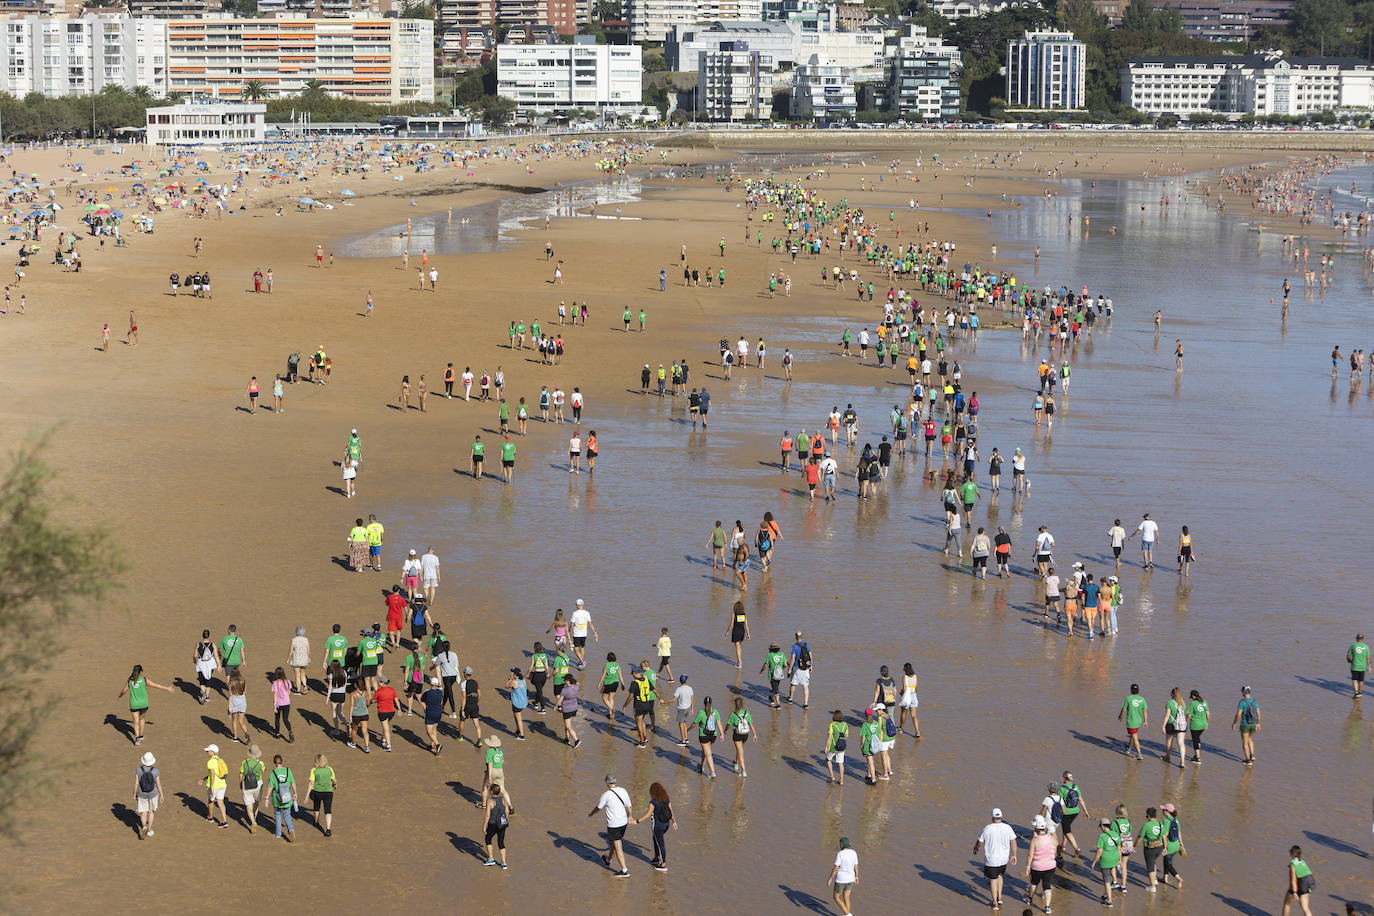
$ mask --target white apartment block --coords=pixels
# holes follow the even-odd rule
[[[1147,115],[1174,114],[1184,118],[1202,112],[1241,115],[1303,115],[1340,108],[1368,108],[1374,100],[1374,67],[1359,59],[1287,58],[1277,51],[1262,51],[1243,56],[1145,57],[1132,59],[1122,71],[1122,101]]]
[[[882,72],[885,40],[883,34],[872,32],[803,32],[795,21],[723,21],[700,26],[676,26],[665,43],[665,59],[670,70],[695,72],[700,52],[734,48],[759,51],[773,61],[774,69],[788,69],[815,57],[854,72],[855,79],[876,79]]]
[[[147,109],[146,139],[149,144],[162,146],[177,145],[210,146],[216,147],[264,142],[266,130],[265,113],[266,105],[262,103],[191,103]]]
[[[808,63],[800,65],[795,70],[791,99],[791,116],[826,121],[852,120],[857,109],[857,101],[853,73],[831,61],[822,62],[814,55]]]
[[[756,50],[719,50],[700,52],[698,61],[697,110],[708,120],[723,121],[771,119],[772,110],[772,63]]]
[[[1075,39],[1072,33],[1051,31],[1029,31],[1021,38],[1008,41],[1006,84],[1006,98],[1009,106],[1036,109],[1079,109],[1085,106],[1086,62],[1086,45]]]
[[[300,93],[310,80],[318,80],[327,93],[378,104],[398,104],[414,101],[434,101],[433,20],[352,18],[348,19],[227,19],[175,20],[166,22],[168,90],[199,96],[239,97],[247,80],[259,80],[269,98]]]
[[[168,94],[165,24],[157,20],[134,19],[126,15],[91,15],[73,19],[28,15],[0,20],[4,40],[0,44],[0,89],[20,99],[33,91],[49,97],[92,94],[109,85],[117,85],[131,91],[145,85],[156,97]]]
[[[930,0],[929,6],[932,11],[948,19],[953,19],[982,16],[1012,7],[1030,5],[1026,0]]]
[[[624,16],[629,25],[630,40],[635,43],[646,41],[664,42],[675,26],[718,20],[734,20],[757,21],[763,18],[763,0],[623,0]]]
[[[584,44],[566,45],[524,45],[502,44],[497,47],[498,95],[515,101],[518,110],[527,113],[558,113],[577,108],[592,110],[612,109],[625,113],[636,112],[642,105],[642,51],[641,47]]]

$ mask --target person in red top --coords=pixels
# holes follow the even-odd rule
[[[400,586],[393,586],[392,591],[386,598],[387,610],[387,643],[394,648],[399,649],[400,645],[400,637],[408,604],[407,600],[404,595],[400,594]]]
[[[819,467],[817,461],[813,459],[805,465],[804,472],[808,487],[809,495],[809,500],[814,500],[815,491],[820,479]]]
[[[383,734],[382,746],[389,753],[392,749],[391,722],[395,715],[398,696],[394,689],[389,686],[389,679],[383,675],[378,675],[376,679],[379,685],[369,701],[369,705],[376,705]]]

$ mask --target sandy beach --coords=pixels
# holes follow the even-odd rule
[[[1095,813],[1123,801],[1139,826],[1146,804],[1177,803],[1188,831],[1187,889],[1146,893],[1137,861],[1122,908],[1156,914],[1277,912],[1288,845],[1302,842],[1321,878],[1320,913],[1369,896],[1370,722],[1333,690],[1294,684],[1294,675],[1339,682],[1368,574],[1346,555],[1318,575],[1338,595],[1315,643],[1292,644],[1285,619],[1236,650],[1238,619],[1205,608],[1283,615],[1290,591],[1265,596],[1265,574],[1228,502],[1177,489],[1174,469],[1118,474],[1109,446],[1124,424],[1111,398],[1133,394],[1174,419],[1207,393],[1174,391],[1173,365],[1147,393],[1128,371],[1168,360],[1174,338],[1207,338],[1206,314],[1158,263],[1160,302],[1118,300],[1116,323],[1084,347],[1073,409],[1050,443],[1021,425],[1034,388],[1034,357],[1014,330],[989,330],[955,350],[1005,444],[1034,442],[1035,493],[1024,506],[993,498],[979,524],[1015,524],[1020,566],[1039,524],[1053,524],[1067,558],[1098,555],[1114,511],[1166,515],[1163,572],[1130,571],[1128,626],[1111,647],[1045,643],[1026,621],[1039,584],[1027,577],[970,592],[967,571],[939,561],[938,493],[917,458],[896,469],[878,501],[815,510],[775,465],[780,431],[819,427],[834,401],[862,403],[865,441],[880,434],[887,403],[906,403],[905,373],[859,368],[835,355],[840,332],[881,319],[881,307],[817,283],[820,266],[860,260],[779,256],[746,231],[742,181],[770,165],[726,149],[638,149],[626,167],[641,183],[641,199],[528,226],[499,251],[429,255],[438,289],[417,289],[418,247],[408,260],[334,256],[348,240],[424,218],[462,223],[465,207],[621,179],[600,168],[619,146],[539,149],[516,142],[522,153],[384,171],[370,143],[368,179],[321,167],[303,181],[250,174],[222,211],[162,210],[152,236],[125,230],[126,248],[82,235],[80,274],[53,265],[51,228],[13,296],[26,295],[26,313],[0,316],[6,341],[4,422],[14,440],[55,425],[52,459],[75,518],[109,525],[131,563],[124,589],[81,619],[49,678],[58,706],[35,749],[53,771],[56,794],[31,800],[21,845],[8,849],[15,902],[37,912],[166,910],[189,903],[379,908],[476,905],[486,912],[834,912],[825,883],[839,835],[851,836],[863,864],[855,910],[948,913],[987,910],[986,886],[967,853],[994,804],[1024,833],[1049,777],[1071,767]],[[1037,138],[1014,150],[935,138],[920,148],[787,160],[777,174],[863,209],[889,242],[955,239],[960,259],[1015,272],[1028,284],[1103,287],[1131,248],[1108,249],[1103,276],[1051,275],[1050,260],[1077,244],[1112,245],[1114,218],[1094,216],[1088,236],[1004,228],[1073,182],[1144,183],[1182,198],[1193,173],[1296,155],[1200,146],[1179,154],[1128,144],[1076,153],[1073,138]],[[361,754],[326,736],[322,694],[297,698],[296,741],[273,739],[266,672],[283,663],[295,626],[308,628],[314,679],[331,624],[349,636],[378,620],[407,550],[434,545],[444,566],[434,614],[482,685],[485,728],[502,736],[513,800],[510,872],[479,867],[481,753],[451,738],[438,758],[424,752],[420,719],[399,719],[395,753]],[[758,722],[747,781],[729,773],[727,742],[711,784],[673,741],[670,706],[646,749],[584,701],[582,748],[566,749],[553,716],[526,715],[531,740],[516,745],[500,686],[560,609],[586,599],[601,638],[588,646],[586,702],[606,650],[630,664],[649,656],[661,626],[672,627],[674,666],[721,706],[743,695]],[[295,845],[204,823],[204,745],[216,740],[235,769],[245,748],[228,740],[224,697],[197,705],[191,652],[204,627],[217,639],[234,622],[247,647],[250,725],[266,754],[282,753],[302,782],[314,753],[327,753],[340,781],[331,839],[300,817]],[[913,661],[922,680],[922,738],[898,741],[893,781],[869,788],[852,767],[843,789],[826,786],[820,753],[831,708],[862,717],[878,666]],[[504,375],[508,400],[536,403],[541,386],[579,388],[602,447],[595,477],[566,473],[569,425],[530,422],[509,487],[499,481],[497,404],[440,397],[445,365]],[[1116,711],[1131,681],[1147,682],[1154,752],[1168,685],[1209,684],[1216,752],[1187,772],[1121,757]],[[667,876],[647,868],[648,827],[631,827],[631,880],[616,882],[599,864],[601,817],[587,818],[607,772],[616,772],[642,814],[651,780],[667,785],[679,820]],[[737,590],[710,571],[705,541],[715,518],[753,530],[764,510],[778,514],[785,536],[775,571],[757,576],[746,597],[753,635],[736,672],[725,633]],[[818,657],[810,710],[763,706],[762,652],[805,628]],[[711,432],[696,430],[677,401],[640,395],[640,369],[681,358],[713,393]],[[284,412],[248,411],[247,384],[256,375],[267,402],[289,354],[323,347],[333,362],[328,384],[285,385]],[[124,198],[137,177],[72,171],[66,151],[14,151],[10,168]],[[1229,724],[1241,682],[1267,689],[1261,765],[1243,769]],[[143,750],[155,752],[167,792],[154,837],[140,843],[130,807],[134,767]],[[176,692],[154,694],[147,741],[134,751],[117,694],[133,663]],[[1189,416],[1160,451],[1210,481],[1227,473],[1205,442],[1207,421]],[[352,521],[372,512],[387,526],[383,573],[353,574],[343,561]],[[1199,564],[1187,589],[1173,583],[1171,542],[1185,507],[1225,576]],[[507,346],[509,322],[537,320],[567,340],[561,366]],[[767,338],[769,366],[719,379],[718,339]],[[1096,884],[1080,865],[1054,904],[1058,913],[1097,913]],[[1358,300],[1354,278],[1311,319],[1326,337],[1359,320],[1330,314]],[[364,442],[356,498],[342,498],[339,464],[351,428]],[[170,179],[231,183],[234,160],[216,153]],[[213,299],[169,295],[168,273],[211,272]],[[689,265],[727,269],[725,288],[683,287],[681,248]],[[1368,403],[1362,391],[1346,426],[1351,449],[1368,448]],[[558,328],[561,301],[590,304],[588,323]],[[100,168],[142,159],[144,175],[161,165],[147,150],[130,147]],[[471,442],[487,441],[487,479],[467,474]],[[770,271],[792,276],[791,296],[768,297]],[[1355,505],[1335,512],[1353,534],[1369,530]],[[738,177],[729,189],[705,165],[734,161]],[[1162,306],[1170,321],[1149,347],[1148,315]],[[798,354],[794,383],[780,380],[783,348]],[[253,292],[253,271],[272,269],[273,293]],[[410,377],[412,410],[397,406],[402,376]],[[1004,909],[1020,911],[1019,867]],[[57,220],[81,234],[79,204]],[[1334,235],[1284,224],[1325,245]],[[139,342],[122,342],[133,309]],[[1318,351],[1294,358],[1325,372]],[[1330,557],[1304,550],[1307,571]]]

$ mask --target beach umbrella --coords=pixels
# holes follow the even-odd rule
[[[95,205],[89,205],[84,208],[84,212],[91,212],[100,209]]]
[[[114,186],[110,186],[105,189],[105,193],[113,193],[118,191],[118,188]]]
[[[47,206],[53,211],[60,211],[64,209],[59,203],[53,202]]]
[[[312,205],[316,203],[312,198],[304,197],[300,198],[298,202],[305,205]]]
[[[356,196],[354,191],[347,189],[345,189],[340,191],[341,196],[348,197],[352,197]]]

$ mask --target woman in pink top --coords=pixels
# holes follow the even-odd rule
[[[278,667],[275,671],[272,678],[271,687],[274,697],[274,728],[278,738],[282,737],[281,727],[284,721],[287,735],[286,739],[289,743],[294,741],[294,736],[290,718],[291,707],[290,702],[291,684],[282,668]]]
[[[1028,904],[1038,887],[1043,896],[1044,913],[1051,914],[1051,897],[1053,880],[1056,869],[1056,841],[1054,836],[1050,834],[1048,820],[1042,815],[1036,815],[1032,821],[1034,834],[1030,841],[1025,876],[1029,879]]]

